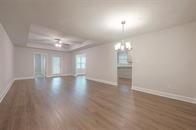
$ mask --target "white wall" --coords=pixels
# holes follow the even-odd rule
[[[73,68],[73,72],[75,72],[75,55],[80,54],[86,54],[86,64],[87,62],[86,70],[86,75],[88,79],[91,79],[108,83],[115,85],[117,84],[117,75],[116,58],[116,54],[114,50],[114,45],[112,44],[104,44],[106,45],[95,46],[97,47],[89,48],[84,50],[78,51],[73,52],[73,63],[74,67]]]
[[[13,45],[10,40],[6,32],[0,22],[0,103],[1,101],[11,86],[13,82],[13,50],[14,52],[13,48]]]
[[[196,22],[188,24],[164,30],[157,32],[146,34],[133,38],[133,81],[133,86],[138,87],[142,90],[156,90],[148,92],[162,92],[184,96],[192,98],[196,98]]]
[[[15,72],[15,76],[16,78],[29,77],[33,77],[34,75],[34,67],[33,54],[36,53],[43,53],[47,55],[48,62],[47,63],[47,76],[51,76],[52,74],[52,70],[51,65],[52,67],[51,60],[52,56],[55,55],[61,56],[62,60],[63,58],[62,67],[62,75],[67,74],[72,74],[72,58],[71,53],[62,52],[58,51],[55,51],[40,49],[27,48],[21,47],[14,47],[15,53],[14,59],[15,65],[15,69],[14,67]]]

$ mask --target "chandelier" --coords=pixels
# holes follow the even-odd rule
[[[123,39],[122,38],[121,42],[117,43],[115,46],[115,50],[118,51],[130,51],[132,49],[131,44],[130,42],[126,41]],[[125,27],[126,22],[124,21],[121,22],[122,26],[122,35],[124,39]]]

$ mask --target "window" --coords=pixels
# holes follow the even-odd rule
[[[85,69],[86,67],[86,59],[85,55],[77,55],[76,58],[76,68],[79,69]]]
[[[128,65],[128,53],[126,52],[118,52],[118,64],[123,65]]]
[[[52,59],[52,74],[56,75],[54,74],[60,74],[61,72],[61,57],[57,56],[53,56]]]

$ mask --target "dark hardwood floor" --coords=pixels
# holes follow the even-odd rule
[[[0,130],[196,130],[196,105],[178,101],[130,90],[128,86],[116,87],[92,81],[88,81],[83,77],[73,78],[75,77],[56,77],[54,78],[16,81],[0,105]]]

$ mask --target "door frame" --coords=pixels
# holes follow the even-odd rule
[[[44,66],[44,77],[48,77],[47,76],[48,71],[47,73],[48,67],[48,55],[46,53],[38,52],[34,52],[33,55],[33,76],[36,77],[35,70],[35,55],[38,54],[39,54],[45,57]]]

